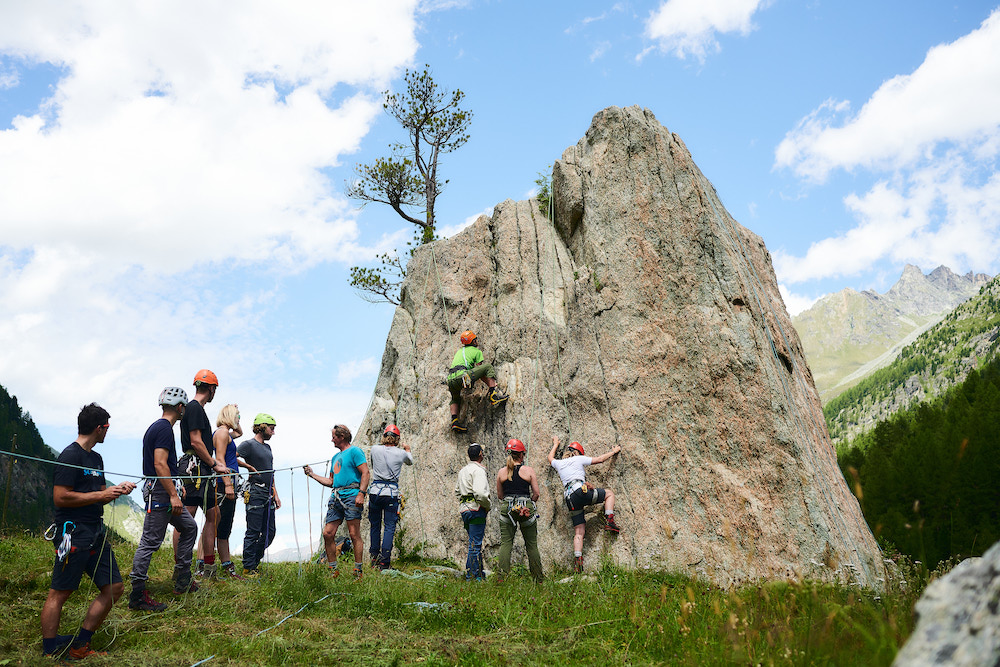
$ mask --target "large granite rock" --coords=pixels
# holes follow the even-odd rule
[[[511,436],[524,440],[541,481],[539,544],[546,568],[572,563],[571,528],[557,476],[545,460],[553,434],[581,442],[595,455],[620,443],[625,450],[612,461],[589,469],[588,479],[617,493],[616,517],[624,532],[616,538],[600,530],[599,511],[589,512],[585,554],[588,569],[599,563],[598,555],[626,565],[681,571],[728,585],[748,580],[809,576],[879,586],[883,572],[879,550],[838,468],[800,343],[781,300],[768,253],[761,239],[734,222],[678,137],[659,124],[648,109],[611,107],[597,114],[585,137],[554,164],[555,225],[539,212],[535,201],[506,201],[455,237],[423,246],[415,253],[389,335],[374,396],[357,441],[367,449],[388,421],[399,425],[418,463],[404,472],[406,543],[425,542],[426,554],[464,562],[465,540],[452,491],[470,441],[484,444],[491,483],[504,461],[503,445]],[[471,430],[460,438],[449,431],[448,392],[442,381],[464,328],[477,331],[485,357],[493,362],[511,401],[497,410],[490,408],[480,383],[462,407]],[[486,541],[488,559],[500,539],[496,518],[490,517]]]
[[[916,604],[917,626],[893,663],[897,667],[911,667],[938,665],[965,667],[1000,666],[1000,543],[996,543],[980,558],[966,559],[945,576],[931,583]]]

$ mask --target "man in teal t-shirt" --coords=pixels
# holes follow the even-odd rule
[[[451,414],[451,426],[453,430],[462,432],[468,429],[460,423],[458,416],[462,401],[462,390],[470,388],[477,380],[483,380],[490,389],[488,396],[494,407],[508,400],[508,396],[501,393],[497,385],[496,375],[491,364],[485,362],[484,356],[479,348],[476,333],[466,329],[460,336],[462,346],[455,355],[447,378],[447,382],[451,396],[450,410]]]
[[[362,578],[363,556],[363,544],[360,532],[360,522],[370,479],[370,473],[364,453],[360,448],[351,444],[352,434],[346,426],[338,425],[332,429],[332,441],[339,451],[332,459],[329,478],[315,475],[310,466],[303,466],[305,474],[321,484],[332,488],[323,534],[328,564],[333,576],[337,576],[337,560],[336,535],[341,522],[346,520],[355,556],[354,576],[358,579]]]

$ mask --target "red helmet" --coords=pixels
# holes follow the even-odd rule
[[[466,330],[460,335],[460,340],[463,345],[471,345],[475,341],[477,337],[475,333],[470,330]]]
[[[394,424],[390,424],[384,429],[384,434],[388,434],[391,433],[397,436],[401,435],[400,429]]]
[[[218,386],[219,384],[217,377],[213,372],[207,369],[201,369],[196,374],[194,380],[194,385],[197,386],[204,384]]]
[[[526,448],[522,441],[518,439],[510,439],[506,445],[506,451],[511,452],[526,452]]]
[[[583,446],[578,442],[574,441],[569,444],[568,447],[577,451],[581,455],[585,454]]]

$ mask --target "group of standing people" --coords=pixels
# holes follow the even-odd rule
[[[173,593],[179,595],[199,590],[191,569],[198,533],[195,515],[200,507],[206,517],[198,549],[198,575],[208,579],[220,573],[238,579],[256,576],[258,563],[275,536],[275,509],[281,506],[273,480],[273,458],[268,441],[274,435],[276,421],[263,412],[254,419],[254,436],[237,446],[234,438],[242,436],[238,406],[231,404],[220,410],[214,432],[204,407],[214,399],[219,383],[215,373],[203,368],[194,376],[195,396],[190,402],[184,388],[167,386],[158,397],[161,415],[145,432],[142,445],[143,494],[146,510],[142,533],[132,564],[129,609],[140,611],[164,611],[168,606],[154,599],[146,588],[152,556],[162,544],[168,524],[174,527]],[[107,487],[102,456],[93,449],[105,440],[111,415],[95,402],[83,407],[78,416],[78,438],[59,454],[53,475],[54,523],[47,534],[57,546],[50,590],[41,613],[43,654],[79,659],[98,653],[90,649],[90,639],[124,591],[123,580],[103,523],[103,506],[137,488],[131,481]],[[57,634],[63,605],[78,588],[85,572],[99,589],[76,636]],[[239,466],[251,472],[244,498],[247,503],[242,575],[238,574],[228,549],[238,494],[237,483]],[[173,428],[179,422],[183,457],[178,459]],[[222,560],[220,572],[215,563],[216,547]]]
[[[520,530],[527,554],[530,574],[536,582],[541,582],[544,577],[537,541],[537,503],[540,493],[537,472],[525,463],[526,447],[520,439],[510,439],[505,446],[507,456],[506,465],[497,472],[495,484],[496,494],[500,504],[498,509],[501,537],[498,564],[501,579],[510,572],[514,535]],[[564,499],[574,526],[574,571],[583,572],[583,541],[586,527],[584,512],[586,506],[604,503],[605,515],[604,529],[617,534],[620,530],[614,518],[614,495],[611,490],[588,485],[585,480],[585,467],[604,462],[622,450],[619,445],[599,457],[587,457],[581,444],[573,441],[567,448],[563,459],[556,459],[559,441],[555,436],[547,459],[559,475],[564,488]],[[455,492],[460,504],[459,511],[468,536],[468,547],[466,563],[466,579],[478,581],[485,579],[482,550],[487,518],[492,506],[482,446],[474,442],[468,447],[467,454],[470,462],[459,471]]]

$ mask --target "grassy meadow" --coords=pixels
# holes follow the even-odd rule
[[[544,584],[535,585],[524,570],[517,570],[503,582],[469,583],[433,569],[434,564],[412,558],[397,565],[403,574],[392,576],[367,569],[362,581],[352,580],[349,563],[342,561],[342,576],[333,580],[322,566],[290,563],[262,564],[263,576],[255,581],[209,581],[199,592],[175,599],[170,590],[171,551],[163,548],[154,557],[149,588],[156,599],[171,602],[168,611],[156,615],[127,610],[128,577],[134,546],[118,542],[115,547],[127,590],[91,643],[95,649],[108,651],[108,656],[88,658],[86,665],[241,665],[636,665],[659,664],[710,665],[888,665],[912,629],[912,606],[929,577],[899,558],[888,590],[880,595],[854,588],[811,583],[770,583],[728,591],[678,575],[649,571],[631,571],[606,564],[591,576],[571,576],[568,572],[547,570]],[[38,616],[50,582],[52,546],[35,534],[24,532],[0,536],[0,665],[54,664],[42,657]],[[61,633],[74,633],[96,591],[87,578],[63,610]]]

